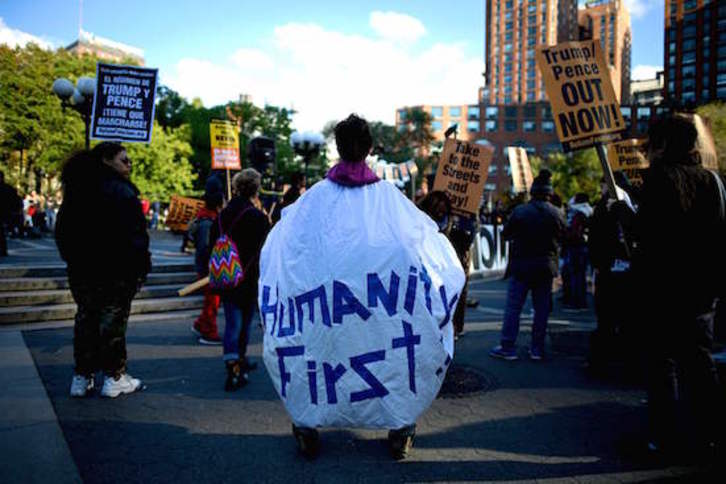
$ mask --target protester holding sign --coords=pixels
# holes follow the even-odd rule
[[[223,235],[227,235],[233,242],[244,272],[243,278],[235,287],[222,292],[222,301],[225,317],[225,328],[223,342],[224,353],[223,358],[227,372],[225,391],[233,391],[247,384],[247,373],[258,366],[246,359],[246,352],[249,339],[250,325],[256,307],[257,283],[259,275],[259,252],[269,230],[269,222],[267,216],[254,205],[261,184],[261,175],[254,168],[247,168],[234,176],[232,183],[235,195],[218,217],[218,222],[211,227],[210,241],[216,241]]]
[[[118,143],[102,142],[90,151],[83,151],[71,157],[64,167],[61,178],[63,184],[64,198],[58,214],[55,237],[59,252],[68,265],[68,279],[72,295],[78,306],[74,328],[74,350],[75,368],[70,391],[71,397],[82,397],[95,387],[94,372],[101,369],[105,375],[101,395],[112,398],[141,389],[141,381],[126,373],[126,330],[132,299],[144,281],[151,268],[148,235],[137,188],[129,180],[131,165],[124,148]],[[89,221],[93,221],[92,234],[89,233]]]
[[[292,419],[294,432],[300,451],[310,459],[318,454],[319,438],[315,427],[357,427],[389,429],[389,447],[394,458],[405,458],[412,445],[417,417],[427,409],[437,394],[453,356],[453,336],[451,317],[465,279],[454,249],[432,220],[389,183],[382,182],[364,163],[373,143],[367,121],[352,114],[335,127],[336,144],[342,160],[329,171],[326,178],[301,195],[298,201],[283,210],[281,219],[272,230],[261,253],[259,303],[264,330],[264,360],[274,385]]]
[[[533,198],[529,203],[516,207],[503,229],[502,236],[510,242],[509,263],[506,274],[509,280],[503,325],[501,335],[501,344],[490,351],[490,356],[510,360],[518,359],[515,343],[519,332],[520,315],[528,293],[531,289],[534,314],[532,333],[532,341],[529,355],[532,360],[539,360],[543,359],[547,323],[551,308],[552,282],[558,271],[558,259],[559,243],[565,230],[565,220],[561,213],[548,202],[553,193],[550,171],[542,169],[534,180],[530,192]]]
[[[698,134],[693,117],[674,115],[652,125],[649,131],[648,155],[650,166],[644,177],[639,209],[635,219],[635,228],[640,250],[634,256],[633,270],[637,272],[642,289],[643,321],[651,324],[647,334],[652,335],[649,386],[650,448],[670,452],[694,449],[702,458],[712,443],[723,438],[723,396],[716,367],[710,353],[715,298],[724,294],[723,279],[726,267],[726,220],[723,193],[723,182],[719,175],[703,168],[697,145]],[[678,417],[679,381],[684,374],[691,394],[694,440],[679,435],[675,424],[683,419]],[[674,253],[689,254],[685,263],[673,263]]]

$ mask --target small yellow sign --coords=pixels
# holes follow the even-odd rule
[[[210,124],[210,140],[212,161],[211,166],[212,169],[233,169],[237,170],[241,169],[240,155],[239,150],[239,137],[236,126],[230,121],[213,120]]]

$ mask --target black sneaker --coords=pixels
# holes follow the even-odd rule
[[[224,388],[225,392],[231,392],[243,387],[248,383],[247,374],[242,372],[240,365],[236,362],[233,364],[227,364],[227,375]]]
[[[306,459],[311,460],[315,459],[319,455],[320,445],[319,433],[314,428],[298,427],[294,424],[292,426],[293,434],[298,446],[298,450]]]
[[[388,438],[389,449],[392,457],[396,460],[401,460],[406,458],[410,453],[413,445],[415,434],[415,424],[403,428],[389,431]]]

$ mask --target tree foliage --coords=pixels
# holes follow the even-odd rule
[[[602,168],[595,149],[582,150],[569,154],[556,152],[551,154],[544,159],[534,156],[529,159],[535,174],[543,168],[549,169],[553,174],[552,181],[555,192],[566,201],[578,193],[586,193],[592,201],[600,197],[600,180],[603,175]]]
[[[726,103],[720,102],[713,102],[701,107],[697,109],[697,113],[704,117],[709,124],[715,143],[719,161],[719,166],[722,173],[726,174]]]

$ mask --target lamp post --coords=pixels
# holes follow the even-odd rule
[[[325,143],[324,137],[319,133],[306,132],[302,133],[298,132],[294,132],[291,136],[291,143],[295,153],[302,156],[304,160],[304,172],[306,189],[308,185],[308,166],[311,159],[318,154],[320,149]]]
[[[69,79],[59,78],[54,81],[52,85],[52,89],[55,95],[59,97],[63,109],[69,107],[80,113],[85,125],[85,147],[88,151],[90,147],[90,127],[91,115],[96,85],[96,79],[88,77],[79,77],[75,87]]]

